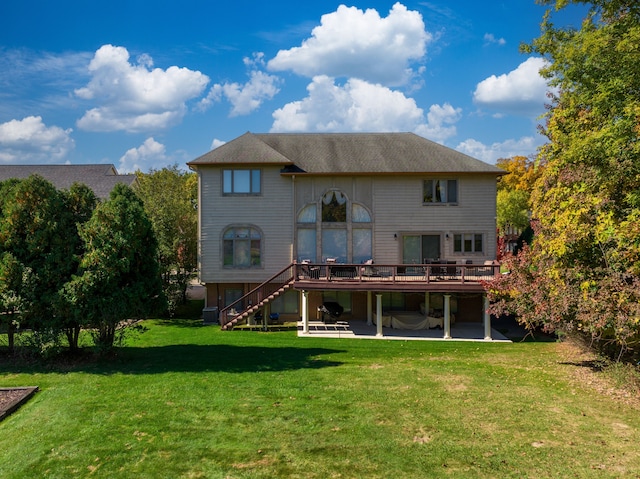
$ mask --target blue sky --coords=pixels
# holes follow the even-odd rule
[[[533,154],[545,140],[536,130],[545,106],[547,86],[537,73],[543,59],[521,55],[519,45],[538,36],[544,8],[529,0],[485,1],[469,0],[316,2],[236,0],[232,2],[113,0],[105,4],[83,0],[4,0],[0,5],[0,164],[89,163],[114,163],[121,173],[185,163],[246,132],[345,132],[410,131],[493,164],[497,158]],[[556,24],[579,26],[585,9],[573,8],[557,16]]]

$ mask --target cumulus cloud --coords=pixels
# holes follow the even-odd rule
[[[13,120],[0,124],[0,163],[50,163],[62,160],[76,146],[71,136],[72,129],[65,129],[55,126],[46,126],[40,116],[30,116],[20,120]]]
[[[446,102],[444,105],[432,105],[427,115],[427,122],[418,126],[415,131],[418,134],[434,141],[441,142],[455,135],[457,131],[455,124],[461,117],[461,108],[455,108]]]
[[[113,131],[122,130],[132,132],[147,131],[166,128],[180,122],[186,111],[186,102],[200,95],[209,81],[208,77],[200,72],[172,66],[165,70],[158,68],[152,69],[153,63],[151,57],[145,54],[139,57],[136,64],[130,63],[127,48],[105,45],[97,50],[89,65],[89,71],[92,78],[86,86],[75,90],[76,96],[82,99],[97,102],[100,106],[88,110],[77,123],[78,128],[91,131]]]
[[[455,134],[455,123],[461,112],[447,104],[441,107],[436,105],[432,106],[425,121],[424,111],[416,105],[415,100],[379,84],[374,84],[358,79],[350,79],[343,85],[336,84],[334,79],[327,76],[317,76],[307,88],[308,96],[302,100],[291,102],[273,113],[274,121],[271,132],[300,131],[335,132],[348,132],[414,131],[435,141],[441,141]]]
[[[531,136],[527,136],[519,139],[510,139],[503,142],[496,142],[490,145],[486,145],[474,139],[469,139],[459,143],[455,149],[461,152],[473,157],[489,163],[495,164],[498,159],[503,158],[509,158],[515,156],[529,156],[536,153],[538,147],[542,145],[541,138],[537,139]]]
[[[483,107],[507,113],[514,113],[529,116],[536,116],[543,113],[549,87],[545,79],[539,75],[539,70],[545,66],[545,59],[537,57],[532,57],[521,63],[514,71],[498,76],[493,75],[478,84],[473,95],[474,102]]]
[[[279,51],[275,57],[268,62],[268,68],[274,71],[292,71],[302,76],[313,77],[322,74],[336,78],[353,77],[390,86],[405,84],[416,74],[409,65],[423,58],[432,35],[426,31],[422,17],[418,11],[409,11],[403,4],[395,3],[386,18],[382,18],[376,10],[372,9],[363,10],[342,5],[334,12],[321,16],[321,24],[312,30],[311,37],[303,41],[301,46]]]
[[[230,113],[230,117],[246,115],[259,108],[264,101],[272,99],[279,91],[280,78],[269,74],[259,70],[259,66],[264,66],[263,53],[255,53],[253,59],[245,58],[244,61],[245,65],[250,68],[249,74],[250,80],[244,84],[234,82],[230,83],[215,84],[210,90],[208,94],[199,104],[200,110],[206,110],[212,103],[220,101],[224,97],[231,103],[232,107]]]
[[[144,171],[148,171],[152,168],[159,169],[173,162],[166,154],[166,146],[156,141],[153,137],[148,137],[140,147],[130,149],[120,158],[118,171],[122,173],[131,173],[137,170]]]

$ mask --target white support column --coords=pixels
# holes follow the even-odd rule
[[[303,334],[309,334],[309,318],[308,299],[309,291],[302,291],[302,314],[303,330]]]
[[[484,333],[484,338],[487,342],[492,340],[491,331],[491,322],[490,315],[488,311],[489,307],[489,299],[486,293],[483,297],[483,305],[484,309],[483,313]]]
[[[382,294],[378,293],[376,295],[376,320],[377,328],[376,337],[383,337],[382,322],[383,322],[382,317]]]
[[[451,295],[445,294],[444,296],[443,294],[444,300],[444,339],[451,339],[451,328],[450,305],[450,299]]]
[[[373,324],[372,321],[372,314],[373,316],[372,307],[372,293],[371,291],[367,291],[367,325],[370,326]]]

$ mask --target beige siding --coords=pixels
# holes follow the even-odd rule
[[[292,261],[293,218],[292,179],[281,175],[278,167],[262,167],[262,194],[258,196],[222,196],[222,168],[210,167],[199,167],[201,191],[200,215],[201,223],[200,261],[201,281],[206,283],[227,282],[259,282],[278,272]],[[222,233],[229,225],[253,225],[262,231],[262,268],[240,269],[223,268],[222,247]]]
[[[482,261],[495,258],[496,250],[495,218],[496,180],[494,176],[477,176],[458,177],[458,205],[423,205],[422,200],[423,177],[398,177],[376,178],[374,182],[374,256],[377,263],[395,263],[401,261],[401,237],[403,233],[437,234],[442,235],[441,247],[442,257],[451,259],[462,258]],[[484,254],[478,255],[453,254],[453,237],[454,233],[482,233],[484,242]],[[449,233],[449,240],[444,236]]]
[[[201,189],[200,226],[201,234],[200,253],[201,281],[208,283],[256,283],[268,278],[289,264],[295,256],[294,241],[297,212],[308,203],[317,203],[327,190],[337,188],[347,195],[350,201],[355,201],[367,207],[373,215],[373,255],[376,263],[397,263],[402,260],[401,245],[402,234],[441,234],[441,252],[445,259],[471,259],[475,262],[496,258],[495,216],[496,198],[496,179],[494,175],[468,175],[458,177],[458,205],[422,205],[424,176],[385,176],[331,177],[282,176],[278,167],[262,167],[262,196],[222,196],[221,191],[221,167],[199,167]],[[230,225],[253,225],[263,232],[263,269],[223,269],[222,264],[222,232]],[[484,250],[481,255],[453,254],[453,235],[457,233],[479,233],[483,235]]]

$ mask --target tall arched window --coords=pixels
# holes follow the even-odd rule
[[[262,234],[257,228],[249,226],[234,226],[226,229],[223,235],[223,263],[224,267],[236,267],[240,268],[257,267],[261,267],[261,246]]]
[[[298,212],[297,221],[297,257],[299,261],[305,260],[326,262],[327,258],[335,258],[338,263],[360,263],[372,257],[372,218],[368,209],[361,204],[349,201],[346,195],[338,190],[330,190],[323,194],[318,203],[311,203],[306,205]]]
[[[331,223],[340,222],[345,223],[347,220],[347,198],[339,191],[333,190],[328,192],[323,196],[322,203],[322,223]]]

